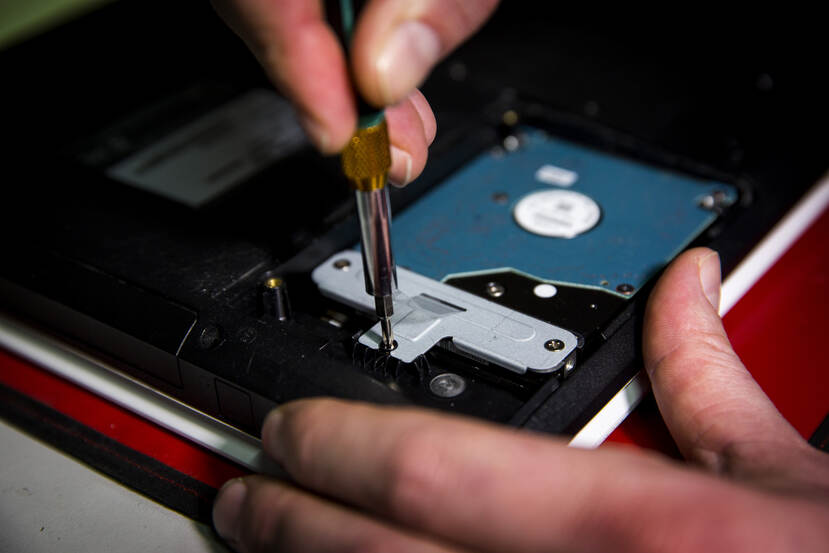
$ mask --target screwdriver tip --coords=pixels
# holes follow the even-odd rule
[[[390,317],[381,317],[380,321],[381,323],[382,340],[380,346],[384,351],[390,351],[395,348],[395,344]]]

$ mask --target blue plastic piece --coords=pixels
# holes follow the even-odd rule
[[[702,180],[573,144],[532,128],[523,128],[521,145],[513,152],[487,152],[482,154],[399,215],[392,225],[394,251],[397,264],[438,280],[461,274],[509,269],[527,274],[541,280],[604,288],[615,293],[619,284],[630,284],[638,290],[653,274],[661,269],[716,218],[715,214],[698,206],[702,197],[715,191],[723,191],[727,203],[736,201],[736,188],[720,182]],[[577,180],[567,188],[589,196],[599,204],[602,212],[601,220],[593,229],[571,239],[539,236],[521,228],[513,218],[513,208],[522,197],[535,191],[557,187],[537,180],[535,174],[540,167],[548,164],[578,173]]]

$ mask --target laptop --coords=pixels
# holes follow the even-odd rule
[[[818,137],[826,121],[820,82],[789,60],[795,52],[807,68],[812,45],[771,35],[758,44],[748,25],[702,15],[683,29],[634,21],[601,22],[545,7],[502,6],[481,32],[440,64],[422,88],[437,116],[438,134],[422,177],[392,194],[392,237],[404,307],[415,315],[398,330],[409,346],[389,355],[371,347],[368,337],[377,324],[362,292],[357,210],[336,158],[320,156],[304,137],[290,103],[276,92],[243,44],[204,3],[153,3],[122,1],[1,52],[4,167],[0,304],[2,331],[64,349],[125,384],[253,439],[271,407],[301,397],[330,396],[394,405],[413,405],[596,442],[604,438],[645,393],[640,354],[641,318],[649,291],[665,266],[687,247],[702,245],[719,250],[725,278],[826,169]],[[613,403],[617,416],[596,418]]]

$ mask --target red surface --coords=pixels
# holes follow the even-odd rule
[[[245,474],[243,469],[180,437],[117,406],[65,380],[0,350],[0,382],[22,393],[135,450],[153,457],[172,468],[214,487],[219,487],[228,479]]]
[[[724,323],[735,350],[751,373],[784,416],[807,440],[829,411],[829,356],[823,346],[829,337],[829,207],[802,236],[726,315]],[[607,440],[615,442],[632,443],[653,449],[676,450],[661,420],[648,420],[645,429],[638,409]]]

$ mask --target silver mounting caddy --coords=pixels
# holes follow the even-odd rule
[[[389,355],[409,364],[444,340],[450,339],[454,350],[474,359],[482,359],[522,374],[528,371],[545,373],[564,368],[567,373],[573,368],[574,352],[578,345],[578,337],[571,332],[403,268],[397,267],[399,292],[394,297],[395,313],[391,319],[397,346]],[[336,254],[313,270],[312,278],[325,296],[365,312],[374,314],[374,300],[365,290],[361,254],[357,251],[347,250]],[[381,340],[379,322],[360,337],[358,342],[377,350]]]

